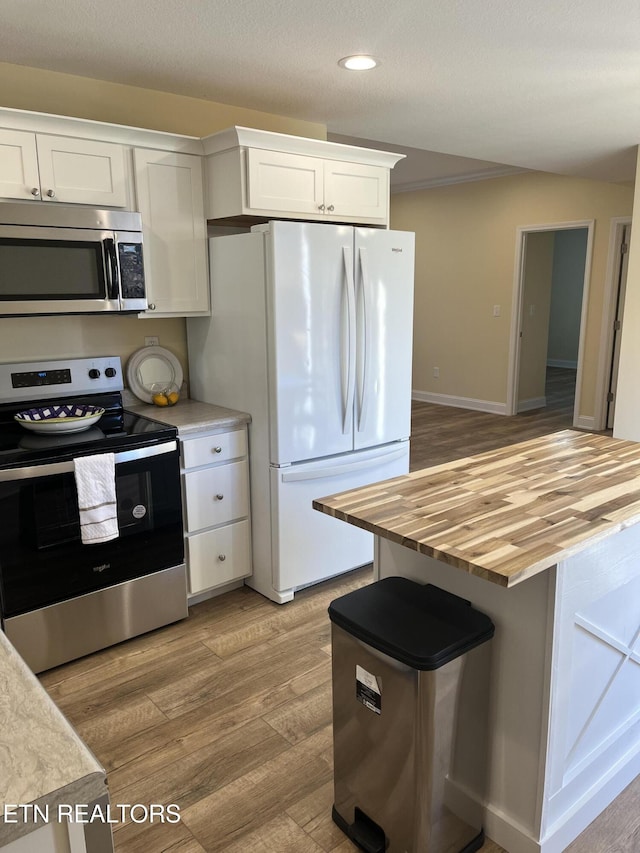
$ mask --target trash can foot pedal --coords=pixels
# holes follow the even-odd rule
[[[354,809],[355,819],[351,825],[338,813],[334,805],[332,809],[332,819],[341,830],[361,849],[368,853],[383,853],[386,849],[386,838],[383,829],[358,808]]]

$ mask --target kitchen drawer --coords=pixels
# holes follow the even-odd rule
[[[186,524],[188,532],[193,532],[204,528],[227,523],[233,519],[247,517],[249,512],[248,489],[248,474],[246,460],[189,472],[184,475],[185,483]]]
[[[192,594],[251,575],[250,552],[249,523],[245,520],[191,536],[187,538],[188,558],[189,590]]]
[[[182,440],[183,466],[187,469],[222,462],[247,455],[246,429],[242,429],[194,439]]]

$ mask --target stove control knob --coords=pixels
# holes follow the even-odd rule
[[[88,374],[90,379],[98,379],[101,375],[99,370],[95,368],[91,368],[93,369],[90,369]]]
[[[108,367],[105,371],[105,376],[109,378],[112,378],[116,376],[116,369],[112,367]]]

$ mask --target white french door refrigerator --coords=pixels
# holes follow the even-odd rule
[[[271,599],[281,603],[292,599],[295,590],[372,561],[373,535],[313,510],[311,500],[408,473],[409,461],[414,251],[414,233],[318,223],[272,221],[242,234],[210,238],[212,317],[187,320],[191,396],[195,399],[249,412],[253,575],[246,582]]]

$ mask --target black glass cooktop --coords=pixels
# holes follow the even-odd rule
[[[66,461],[75,457],[104,452],[113,452],[156,444],[177,437],[177,428],[123,410],[120,393],[103,394],[55,400],[60,403],[69,402],[90,404],[105,408],[105,413],[96,424],[81,432],[44,434],[32,432],[21,426],[13,419],[16,413],[45,403],[34,401],[25,403],[0,405],[0,469],[12,468],[27,465]]]

